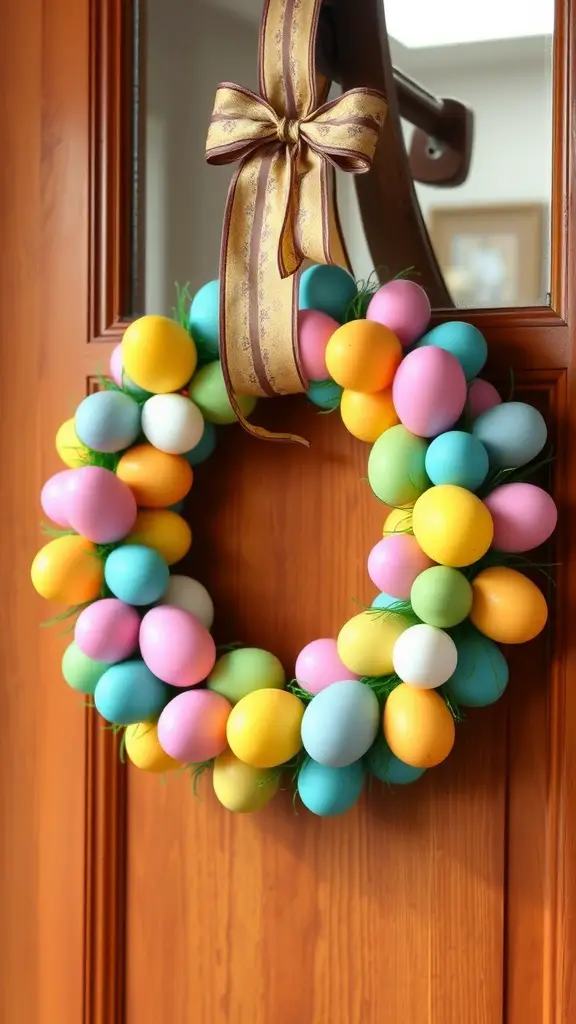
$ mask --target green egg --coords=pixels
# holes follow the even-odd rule
[[[458,569],[445,566],[434,566],[420,573],[411,587],[410,601],[414,612],[422,622],[444,629],[453,627],[462,622],[469,614],[472,606],[473,592],[470,583]]]
[[[428,445],[426,441],[407,430],[403,425],[399,424],[388,429],[379,437],[372,447],[368,462],[368,477],[371,488],[378,498],[391,507],[411,504],[432,485],[425,471],[425,458]]]
[[[220,694],[234,705],[252,691],[263,689],[284,689],[286,681],[284,669],[277,657],[271,653],[257,648],[242,648],[228,652],[219,658],[208,678],[208,688]]]
[[[74,641],[67,647],[62,660],[62,673],[66,682],[71,688],[90,695],[94,694],[96,685],[101,677],[110,666],[108,664],[96,661],[85,655]]]
[[[218,359],[203,366],[194,376],[189,388],[189,397],[197,405],[206,421],[219,425],[223,425],[235,423],[237,418],[228,397],[221,364]],[[257,400],[256,396],[237,396],[238,404],[244,416],[248,417],[254,410]]]

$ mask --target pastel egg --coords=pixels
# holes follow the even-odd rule
[[[481,633],[498,643],[511,644],[527,642],[537,636],[545,627],[548,615],[547,603],[541,591],[529,578],[514,569],[499,566],[483,569],[472,581],[473,603],[470,615],[471,621]]]
[[[310,642],[299,652],[295,666],[295,676],[299,686],[306,691],[315,694],[334,683],[342,680],[351,678],[350,670],[344,665],[338,654],[337,641],[332,638],[322,638]]]
[[[165,682],[178,687],[190,687],[202,682],[208,677],[216,661],[216,651],[214,641],[205,626],[186,610],[169,606],[159,606],[152,609],[145,614],[140,627],[140,649],[145,662],[154,673]]]
[[[445,350],[458,360],[468,381],[473,380],[482,369],[486,362],[488,353],[487,343],[484,337],[476,327],[469,323],[457,321],[447,321],[433,328],[417,343],[417,348],[433,346]]]
[[[456,358],[442,349],[430,347],[414,350],[407,354],[397,370],[392,387],[394,405],[401,423],[413,434],[424,437],[435,437],[454,426],[464,410],[467,394],[466,377]]]
[[[94,660],[112,664],[124,660],[134,654],[137,648],[140,623],[140,617],[134,608],[115,598],[105,598],[92,603],[80,613],[76,622],[74,635],[76,644],[83,653]]]
[[[203,689],[186,691],[175,696],[167,703],[158,720],[158,739],[163,750],[177,761],[184,763],[201,763],[216,757],[226,749],[226,728],[231,708],[227,700],[220,695]]]
[[[131,490],[139,506],[154,508],[165,508],[181,500],[188,494],[193,482],[193,469],[182,456],[161,452],[149,444],[141,444],[133,447],[122,456],[117,467],[117,475]]]
[[[298,348],[302,370],[306,379],[310,381],[319,381],[328,378],[325,355],[328,342],[331,336],[338,328],[338,322],[331,317],[317,310],[307,309],[298,312]]]
[[[156,551],[166,562],[170,566],[180,561],[189,551],[192,541],[192,533],[189,525],[181,515],[169,509],[139,509],[133,526],[126,538],[126,544],[134,544],[143,545]]]
[[[189,388],[189,397],[199,409],[205,420],[214,424],[225,425],[237,422],[237,416],[228,396],[220,361],[216,360],[208,363],[196,373]],[[250,416],[256,406],[257,398],[253,396],[237,396],[236,400],[240,409],[245,417]]]
[[[414,581],[410,595],[410,603],[415,614],[424,623],[444,629],[454,627],[468,617],[472,606],[472,588],[465,576],[457,569],[445,566],[433,566],[420,574]]]
[[[140,433],[141,419],[140,407],[134,399],[120,391],[110,390],[100,390],[86,397],[77,408],[74,423],[75,432],[82,443],[90,449],[101,452],[116,453],[125,449],[134,443]]]
[[[372,549],[368,558],[368,573],[375,586],[398,599],[408,600],[412,586],[417,576],[433,564],[432,560],[423,552],[414,536],[404,533],[396,533],[383,538]]]
[[[338,636],[337,645],[338,654],[344,665],[354,674],[361,677],[376,677],[388,675],[393,672],[393,661],[392,654],[396,640],[409,625],[408,620],[400,615],[391,613],[384,615],[377,614],[373,609],[358,614],[344,624]]]
[[[468,391],[467,409],[471,419],[474,420],[482,413],[495,406],[501,404],[502,400],[496,388],[489,382],[478,377],[470,383]]]
[[[70,526],[78,533],[97,544],[107,544],[120,541],[127,535],[135,523],[137,510],[135,498],[128,486],[112,472],[105,468],[94,466],[86,466],[72,471],[67,479],[66,498],[66,508]]]
[[[271,801],[278,791],[281,773],[271,774],[269,769],[256,768],[240,761],[230,750],[226,750],[215,759],[213,770],[213,786],[216,797],[227,810],[238,813],[251,813],[261,810]]]
[[[458,653],[457,667],[445,687],[445,694],[458,704],[467,707],[484,707],[496,702],[503,694],[508,684],[509,674],[508,665],[504,656],[496,644],[472,628],[468,627],[461,631],[455,630],[454,637]]]
[[[207,684],[209,689],[222,694],[233,705],[253,690],[276,688],[283,689],[287,681],[282,664],[276,656],[269,652],[258,648],[247,647],[230,651],[218,658],[208,678]]]
[[[202,436],[194,448],[181,454],[192,467],[202,464],[215,452],[217,438],[215,425],[204,420]]]
[[[336,266],[315,265],[306,269],[301,275],[299,289],[299,308],[319,311],[341,323],[344,319],[351,302],[357,295],[357,286],[352,276],[343,268]]]
[[[243,762],[257,768],[272,768],[289,761],[301,750],[301,723],[305,707],[295,695],[285,690],[274,688],[255,690],[247,694],[232,708],[227,725],[227,741],[233,753]]]
[[[364,758],[364,762],[369,772],[381,781],[391,785],[406,785],[417,781],[425,772],[425,768],[416,768],[401,761],[391,751],[383,735],[380,734]]]
[[[357,680],[338,681],[322,690],[312,699],[306,708],[302,721],[301,733],[304,749],[316,762],[334,767],[342,767],[359,760],[373,743],[380,724],[379,704],[375,693],[365,684]]]
[[[547,438],[547,426],[539,410],[523,402],[505,402],[487,410],[474,421],[472,427],[472,434],[481,441],[488,453],[490,465],[496,468],[517,468],[525,465],[537,456],[545,446]]]
[[[180,763],[172,758],[164,751],[159,742],[157,724],[152,722],[140,722],[127,726],[125,731],[124,740],[126,754],[131,763],[141,770],[157,773],[172,771],[180,767]]]
[[[51,477],[43,486],[40,501],[43,512],[51,521],[64,528],[71,527],[66,509],[66,503],[70,470],[63,470]]]
[[[393,754],[406,764],[419,768],[429,768],[438,765],[449,755],[455,741],[455,730],[454,721],[442,697],[432,689],[422,689],[402,683],[394,689],[387,699],[384,709],[383,721],[385,738]]]
[[[196,348],[188,332],[177,322],[164,316],[146,315],[130,323],[124,334],[122,341],[122,360],[125,371],[139,387],[151,393],[168,393],[180,390],[186,386],[192,377],[197,363],[197,353]]]
[[[440,686],[448,680],[455,670],[457,662],[457,652],[455,644],[450,635],[441,629],[425,623],[419,623],[408,628],[396,641],[393,652],[393,661],[394,671],[403,682],[421,689],[431,689]]]
[[[402,533],[412,534],[412,505],[409,506],[393,508],[385,520],[383,528],[383,535]]]
[[[371,450],[368,462],[368,475],[370,487],[379,499],[389,506],[396,507],[413,503],[431,485],[425,470],[425,460],[427,444],[423,439],[411,433],[401,424],[389,429],[378,438]]]
[[[384,592],[382,592],[376,596],[372,602],[371,607],[378,610],[385,611],[392,609],[393,610],[398,610],[398,605],[403,603],[397,598]]]
[[[93,543],[75,534],[56,538],[48,543],[36,554],[31,567],[31,580],[36,591],[45,599],[72,606],[83,604],[99,597],[103,581],[103,569],[101,560],[97,556]]]
[[[493,537],[493,526],[490,514],[484,503],[468,490],[449,484],[431,487],[416,501],[413,511],[413,527],[414,535],[423,551],[435,562],[454,567],[464,567],[478,561],[490,547]]]
[[[453,484],[474,491],[485,481],[489,470],[489,461],[486,449],[480,440],[471,434],[464,431],[452,430],[441,434],[432,441],[427,451],[425,464],[426,472],[433,484]]]
[[[89,452],[86,446],[82,444],[76,433],[74,423],[74,418],[70,418],[61,425],[56,434],[55,443],[56,450],[62,462],[70,468],[78,468],[88,463],[89,459]]]
[[[381,286],[375,293],[371,300],[366,313],[367,319],[376,321],[390,328],[397,336],[403,346],[410,346],[423,335],[429,323],[431,312],[430,302],[423,288],[415,282],[405,279],[395,279]]]
[[[101,677],[95,687],[94,700],[96,708],[103,718],[116,725],[128,725],[143,721],[156,720],[168,700],[169,692],[167,688],[147,667],[141,659],[130,659],[110,666]]]
[[[484,501],[491,514],[494,525],[493,547],[506,552],[520,553],[529,551],[539,546],[549,539],[557,525],[558,513],[556,505],[551,495],[541,488],[529,483],[517,482],[503,485],[494,489]]]
[[[182,454],[194,448],[202,438],[204,422],[201,412],[193,402],[183,395],[177,394],[161,394],[150,397],[142,406],[142,431],[149,442],[156,448],[169,454]]]
[[[298,793],[305,807],[314,814],[323,817],[335,816],[347,812],[358,802],[364,785],[365,771],[363,764],[359,761],[344,767],[333,767],[319,764],[310,758],[302,767],[298,775],[297,786]]]
[[[220,292],[219,281],[215,279],[205,284],[195,295],[190,306],[188,324],[190,333],[196,345],[201,359],[219,359],[219,314]]]
[[[182,609],[195,617],[206,629],[211,630],[214,618],[214,605],[211,597],[205,586],[197,580],[187,576],[175,574],[170,576],[168,586],[159,603]]]
[[[96,661],[83,653],[74,640],[65,650],[62,661],[62,674],[67,684],[73,689],[89,695],[93,695],[97,683],[105,671],[109,668],[109,664]]]
[[[340,404],[344,388],[329,379],[325,381],[310,382],[307,393],[308,399],[319,408],[324,411],[334,411]]]
[[[167,588],[169,579],[169,570],[166,562],[158,552],[143,545],[128,545],[124,544],[112,551],[107,557],[104,571],[106,583],[113,595],[129,605],[144,606],[150,605],[161,598]]]
[[[391,385],[402,358],[402,349],[399,341],[395,334],[387,328],[374,322],[365,320],[354,320],[343,325],[330,337],[326,349],[326,365],[330,377],[344,388],[370,394],[381,391]]]
[[[115,383],[125,391],[129,392],[131,396],[137,399],[150,397],[151,393],[141,388],[125,373],[122,362],[122,346],[120,342],[113,350],[110,360],[110,377]]]
[[[399,422],[393,402],[391,387],[373,394],[365,394],[361,392],[345,389],[342,394],[340,409],[342,420],[345,426],[352,435],[360,440],[374,443],[382,433]]]

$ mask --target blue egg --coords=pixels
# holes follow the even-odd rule
[[[219,309],[220,289],[218,280],[213,280],[205,285],[197,292],[192,301],[189,313],[189,330],[196,345],[202,360],[219,358]]]
[[[478,329],[469,323],[457,321],[448,321],[435,327],[424,335],[414,347],[418,348],[430,345],[442,348],[451,353],[459,362],[463,369],[467,380],[471,381],[477,376],[486,363],[488,352],[486,340]]]
[[[545,446],[547,438],[547,427],[541,413],[531,405],[520,402],[505,402],[480,414],[472,423],[472,433],[486,448],[491,466],[498,468],[517,468],[525,465],[537,456]]]
[[[393,785],[406,785],[417,781],[424,773],[426,769],[414,767],[403,762],[392,753],[383,735],[381,733],[364,758],[365,765],[370,772],[381,781]]]
[[[304,764],[298,775],[297,789],[304,806],[313,813],[319,816],[334,816],[347,812],[358,800],[362,791],[365,775],[365,770],[361,761],[342,767],[331,767],[320,764],[311,759]]]
[[[315,405],[321,409],[327,411],[332,411],[339,407],[343,391],[341,386],[332,381],[321,381],[317,382],[310,382],[307,394],[308,399]]]
[[[399,599],[383,592],[381,592],[373,601],[371,607],[376,609],[385,610],[402,603]]]
[[[340,323],[344,321],[350,303],[357,294],[357,285],[350,273],[341,267],[335,266],[314,265],[305,270],[300,278],[299,299],[299,308],[316,310],[325,313]]]
[[[454,630],[452,635],[456,645],[458,657],[456,671],[444,687],[445,694],[462,706],[473,707],[484,707],[495,703],[503,694],[508,684],[509,670],[506,660],[499,647],[491,640],[468,625],[461,630]]]
[[[159,600],[166,591],[169,580],[169,569],[165,560],[157,551],[143,545],[122,545],[111,552],[106,559],[104,570],[106,584],[114,595],[127,604],[135,606],[148,606]]]
[[[141,409],[135,400],[123,392],[112,390],[102,390],[88,396],[81,402],[76,411],[74,424],[76,433],[81,442],[95,451],[114,453],[122,451],[132,445],[139,436],[141,427]]]
[[[206,461],[213,453],[216,447],[217,435],[215,425],[205,419],[203,433],[201,439],[195,447],[187,452],[183,453],[183,456],[192,467],[196,466]]]
[[[150,670],[142,659],[133,659],[110,666],[98,681],[94,693],[94,703],[101,716],[111,723],[119,725],[129,725],[144,721],[155,721],[169,700],[169,689]]]
[[[302,720],[301,735],[303,746],[309,756],[319,763],[334,767],[344,767],[360,759],[372,745],[380,725],[380,712],[377,697],[369,686],[357,680],[346,680],[334,683],[317,693],[307,706]]]
[[[474,491],[482,484],[488,475],[489,467],[488,454],[483,444],[474,436],[464,431],[452,430],[441,434],[432,441],[427,450],[425,460],[425,471],[434,485],[452,484]]]

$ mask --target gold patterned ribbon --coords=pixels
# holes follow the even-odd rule
[[[206,159],[216,166],[240,161],[227,197],[220,259],[220,347],[222,366],[228,393],[240,421],[249,432],[263,438],[309,443],[291,434],[275,434],[246,422],[233,395],[273,396],[305,392],[307,385],[300,365],[297,342],[297,272],[305,259],[322,264],[347,265],[334,200],[334,168],[358,174],[369,171],[386,111],[385,97],[373,89],[354,89],[327,103],[329,83],[315,73],[315,42],[321,0],[266,0],[260,30],[259,75],[260,96],[238,85],[223,83],[218,88],[207,138]]]

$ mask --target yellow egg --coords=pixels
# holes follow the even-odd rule
[[[117,469],[117,476],[130,487],[139,506],[157,509],[164,508],[177,503],[185,497],[191,488],[193,480],[193,470],[183,456],[168,454],[160,451],[149,444],[140,444],[128,449],[120,459]]]
[[[484,503],[474,494],[462,487],[448,484],[431,487],[418,498],[414,506],[412,516],[414,536],[425,553],[437,563],[453,567],[465,567],[480,559],[488,550],[492,542],[494,529],[490,512]]]
[[[388,328],[376,322],[361,319],[348,322],[337,329],[329,339],[326,349],[326,365],[330,377],[344,388],[371,394],[380,391],[390,386],[402,357],[402,346],[396,335]]]
[[[403,683],[395,688],[387,699],[384,707],[383,724],[385,738],[393,754],[403,762],[417,768],[428,768],[437,765],[447,757],[453,747],[455,736],[454,720],[443,699],[433,689],[422,689]]]
[[[144,722],[127,726],[124,736],[126,754],[131,762],[139,769],[156,773],[171,771],[180,767],[180,763],[168,755],[159,744],[156,723]]]
[[[197,353],[195,345],[187,331],[178,323],[166,317],[154,315],[146,315],[132,322],[125,332],[122,341],[122,362],[125,373],[140,387],[149,392],[160,394],[177,391],[185,387],[193,376],[197,362]]]
[[[525,575],[513,569],[505,567],[491,567],[481,571],[472,582],[473,601],[470,619],[479,631],[496,642],[506,644],[524,643],[536,637],[545,627],[548,615],[547,603],[540,589]]]
[[[358,676],[377,677],[393,673],[392,653],[396,640],[410,625],[409,621],[400,615],[389,612],[367,610],[353,617],[341,628],[337,641],[338,655],[349,671]]]
[[[103,582],[103,567],[94,545],[86,539],[76,535],[58,537],[46,544],[35,556],[31,569],[31,577],[34,588],[44,599],[68,605],[78,605],[99,598]]]
[[[227,722],[227,739],[232,752],[243,762],[256,768],[269,768],[277,766],[292,759],[302,747],[300,730],[304,709],[302,702],[292,693],[278,689],[260,689],[247,694],[233,707]]]
[[[55,442],[56,451],[63,463],[70,468],[79,468],[89,463],[89,456],[88,449],[82,443],[77,436],[74,425],[74,417],[62,423],[56,435]]]
[[[274,769],[254,767],[239,760],[231,750],[227,750],[216,758],[213,770],[213,787],[219,802],[227,809],[234,812],[247,813],[258,811],[265,807],[275,795],[279,786],[280,774],[274,774]]]
[[[176,564],[185,556],[191,547],[192,539],[192,533],[190,527],[181,515],[167,509],[145,509],[139,509],[135,524],[126,539],[125,543],[142,544],[155,550],[164,558],[168,565]]]
[[[360,440],[367,442],[375,442],[380,435],[390,427],[400,423],[392,399],[392,390],[388,388],[373,394],[368,394],[348,389],[344,390],[341,397],[340,410],[342,421],[350,433]]]
[[[405,506],[405,507],[393,509],[386,518],[383,528],[383,536],[393,533],[407,533],[412,534],[412,512],[413,506]]]

